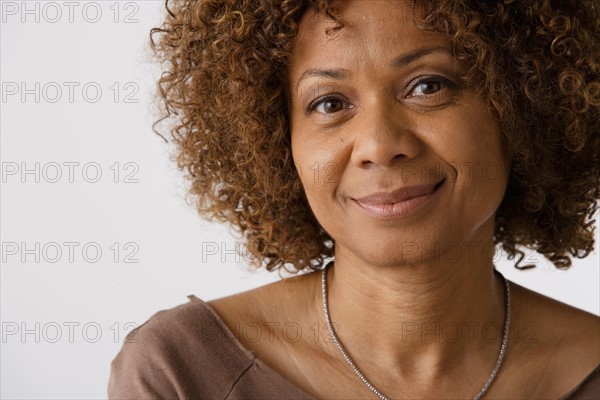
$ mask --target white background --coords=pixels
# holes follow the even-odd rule
[[[149,100],[160,70],[148,60],[149,29],[159,25],[163,12],[163,1],[75,2],[71,9],[65,2],[1,1],[1,161],[2,165],[1,220],[2,263],[1,270],[1,315],[2,325],[0,395],[3,399],[105,398],[111,360],[120,348],[125,334],[157,311],[186,302],[188,293],[209,300],[260,286],[279,279],[276,273],[245,271],[243,259],[233,253],[236,239],[226,227],[203,222],[184,201],[185,185],[169,156],[169,147],[150,129],[154,118]],[[518,271],[505,258],[496,263],[507,279],[599,316],[599,256],[597,250],[585,260],[575,260],[571,271],[558,271],[539,255],[528,255],[528,261],[538,263],[534,270]]]

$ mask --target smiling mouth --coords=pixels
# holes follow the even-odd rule
[[[364,211],[369,215],[381,219],[400,218],[407,217],[416,213],[422,209],[434,199],[440,188],[445,183],[445,179],[426,190],[423,186],[410,188],[406,188],[407,192],[398,191],[390,193],[379,193],[360,199],[353,199],[359,206]],[[394,197],[402,199],[398,201],[393,200]]]

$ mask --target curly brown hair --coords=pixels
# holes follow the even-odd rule
[[[309,10],[320,12],[338,23],[334,30],[342,29],[345,23],[335,16],[334,0],[191,0],[166,2],[167,15],[161,26],[150,31],[151,47],[159,62],[168,66],[159,79],[157,97],[163,113],[155,125],[174,116],[176,123],[168,128],[176,146],[175,160],[191,184],[188,194],[204,218],[230,223],[243,237],[256,269],[265,264],[268,271],[292,265],[291,273],[320,268],[324,260],[334,255],[334,241],[320,225],[309,207],[291,152],[286,85],[292,39],[297,35],[300,18]],[[443,33],[453,42],[456,56],[471,66],[465,78],[477,83],[497,113],[503,138],[513,156],[506,194],[496,214],[494,244],[500,244],[518,269],[525,254],[517,247],[526,247],[541,253],[559,269],[569,269],[572,257],[584,258],[594,249],[594,218],[600,197],[600,20],[598,6],[593,1],[509,0],[488,2],[469,0],[418,0],[423,17],[418,21],[419,28]]]

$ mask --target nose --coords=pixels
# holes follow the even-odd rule
[[[386,100],[373,95],[368,103],[364,104],[362,112],[359,118],[360,122],[355,127],[353,148],[351,156],[351,163],[361,168],[389,168],[397,163],[416,158],[420,148],[420,144],[414,131],[414,121],[411,122],[406,110],[393,103],[394,100]]]

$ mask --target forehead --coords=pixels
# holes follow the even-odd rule
[[[424,47],[441,46],[450,48],[449,40],[439,33],[423,31],[417,28],[413,19],[413,1],[397,0],[347,0],[337,3],[334,15],[342,19],[345,25],[342,29],[329,36],[325,32],[337,24],[328,17],[313,10],[307,11],[300,21],[298,34],[294,39],[292,47],[292,57],[289,69],[289,75],[292,82],[296,82],[301,73],[309,68],[332,66],[343,66],[347,68],[358,68],[362,65],[388,65],[390,60],[402,54]],[[416,7],[415,12],[420,12]]]

